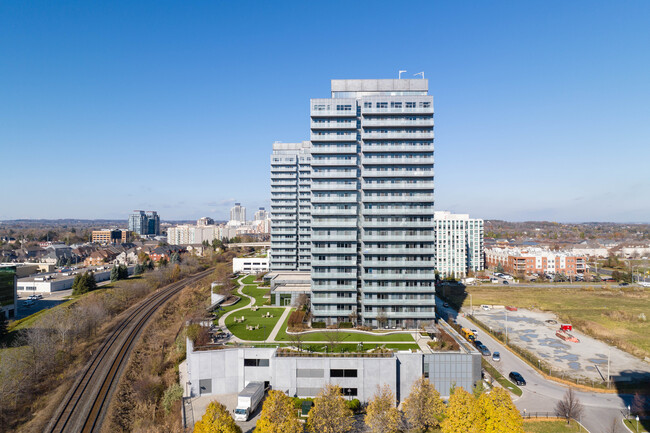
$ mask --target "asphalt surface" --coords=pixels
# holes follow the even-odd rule
[[[534,369],[508,350],[499,342],[484,332],[479,331],[479,339],[491,352],[499,351],[501,355],[501,362],[491,362],[506,378],[511,371],[518,371],[528,383],[520,389],[524,392],[520,398],[513,395],[513,400],[520,411],[529,413],[536,412],[554,412],[555,406],[564,396],[568,387],[544,378]],[[606,393],[575,391],[584,409],[580,422],[592,433],[606,433],[611,425],[614,418],[620,421],[627,410],[627,405],[631,404],[633,396],[629,395]],[[452,309],[443,307],[443,301],[437,298],[437,308],[440,315],[456,318],[458,324],[464,327],[476,328],[475,325]]]

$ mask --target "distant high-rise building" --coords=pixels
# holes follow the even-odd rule
[[[310,187],[310,142],[306,141],[301,143],[274,143],[271,161],[271,234],[270,270],[294,270],[309,271],[311,262]]]
[[[434,213],[436,250],[436,269],[442,278],[450,276],[457,278],[466,277],[469,271],[477,272],[484,269],[484,255],[483,250],[484,228],[483,219],[470,219],[468,214],[454,214],[444,211],[438,211]]]
[[[128,223],[128,230],[142,236],[151,235],[156,236],[160,235],[160,219],[156,211],[150,211],[146,212],[141,210],[134,210],[134,213],[129,216]]]
[[[214,225],[215,223],[214,219],[213,219],[209,217],[203,217],[197,220],[197,226],[203,226]]]
[[[242,206],[241,207],[241,203],[235,203],[235,205],[230,211],[230,222],[232,222],[244,224],[246,221],[246,208]]]
[[[305,251],[311,251],[311,261],[305,270],[311,270],[312,290],[311,305],[314,320],[330,322],[356,320],[371,326],[414,326],[433,320],[435,303],[434,270],[435,264],[433,142],[433,97],[428,95],[428,81],[424,79],[406,80],[332,80],[331,99],[311,99],[311,142],[302,148],[295,144],[274,143],[271,164],[272,221],[271,240],[271,270],[300,269],[301,234],[304,226]],[[306,180],[300,184],[300,172],[305,172]],[[302,168],[298,156],[302,150],[304,163]]]
[[[268,218],[268,212],[263,208],[265,207],[260,207],[258,211],[255,212],[254,219],[256,221],[262,221]]]

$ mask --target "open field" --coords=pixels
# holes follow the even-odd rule
[[[253,311],[249,309],[243,310],[232,314],[226,318],[226,325],[231,333],[240,339],[254,341],[261,341],[266,340],[284,311],[283,308],[262,308],[256,311]],[[245,328],[248,326],[253,326],[260,325],[260,329],[254,330],[249,330]],[[242,316],[246,319],[243,323],[235,323],[235,318],[241,318]],[[269,318],[262,317],[262,314],[272,313],[273,317]]]
[[[576,422],[572,420],[569,426],[565,421],[559,420],[549,420],[545,421],[533,420],[524,420],[524,431],[527,433],[567,433],[583,431]]]
[[[474,308],[482,304],[509,305],[531,309],[539,309],[556,313],[563,322],[569,322],[586,334],[612,344],[640,358],[650,357],[650,290],[632,286],[618,287],[593,287],[575,288],[519,287],[513,285],[496,287],[480,286],[469,286],[466,291],[472,295]],[[461,304],[466,308],[470,308],[470,296],[452,295],[449,299],[455,304]]]

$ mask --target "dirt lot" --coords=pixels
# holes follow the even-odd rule
[[[507,311],[508,338],[510,342],[538,355],[541,360],[559,371],[567,372],[573,377],[580,377],[601,382],[601,374],[606,377],[607,371],[608,355],[610,358],[610,375],[615,376],[622,376],[633,377],[641,373],[650,374],[650,364],[614,347],[590,337],[576,330],[570,332],[581,341],[574,343],[561,340],[555,334],[559,327],[559,318],[552,313],[520,309],[516,311]],[[474,313],[475,317],[486,325],[497,331],[505,332],[506,318],[506,310],[502,307],[497,307],[486,311],[480,308],[475,308]],[[546,323],[550,319],[556,323]]]
[[[604,341],[610,342],[622,349],[642,359],[646,357],[650,358],[650,290],[639,286],[611,286],[574,288],[542,287],[520,287],[513,285],[498,287],[487,285],[467,287],[468,294],[472,294],[474,307],[483,304],[512,305],[522,308],[552,312],[558,315],[561,321],[571,323],[586,334]],[[456,300],[463,303],[463,307],[468,308],[470,304],[470,297],[455,296]]]

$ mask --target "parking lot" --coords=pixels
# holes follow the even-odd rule
[[[650,364],[605,343],[585,335],[575,329],[570,333],[579,339],[579,344],[561,340],[555,333],[561,327],[557,317],[551,313],[521,309],[517,311],[509,311],[502,307],[492,307],[487,311],[479,307],[474,307],[474,314],[477,319],[495,331],[505,332],[506,324],[506,311],[507,315],[508,338],[510,342],[531,352],[538,355],[539,359],[551,366],[555,370],[565,372],[572,377],[578,377],[596,381],[602,381],[602,376],[607,377],[608,361],[611,376],[632,379],[638,374],[648,374],[650,370]]]
[[[231,414],[232,414],[237,405],[237,394],[223,394],[219,395],[212,395],[196,397],[192,398],[192,409],[195,422],[200,420],[205,413],[208,405],[213,401],[217,401],[225,406]],[[252,433],[260,416],[263,403],[262,401],[254,413],[252,418],[245,422],[236,422],[241,428],[243,433]]]
[[[32,292],[18,292],[18,312],[15,319],[20,319],[33,314],[41,310],[51,308],[68,300],[65,298],[72,294],[72,290],[68,289],[51,293],[39,293],[44,297],[41,299],[34,300],[32,304],[27,303],[29,296],[33,294]]]

